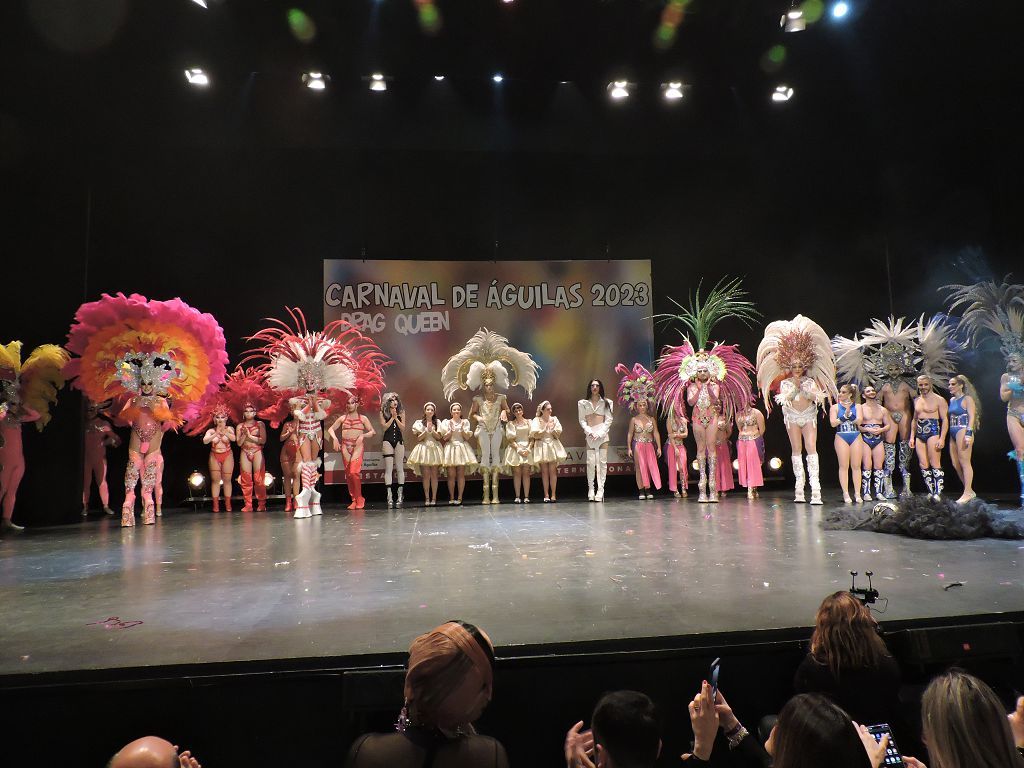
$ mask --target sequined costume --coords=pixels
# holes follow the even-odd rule
[[[512,347],[506,337],[482,327],[443,367],[441,381],[445,397],[450,402],[458,390],[478,390],[467,418],[475,424],[474,432],[480,444],[479,466],[483,479],[483,503],[498,503],[499,474],[503,458],[501,446],[509,411],[505,393],[511,386],[521,386],[531,398],[537,383],[537,373],[540,367],[529,354]]]
[[[138,294],[103,295],[99,300],[81,305],[68,335],[67,349],[75,356],[68,364],[67,373],[73,384],[95,402],[113,399],[118,421],[130,426],[129,458],[125,474],[125,496],[121,526],[134,526],[135,485],[140,482],[144,524],[153,524],[161,508],[163,458],[161,450],[163,434],[197,416],[206,400],[214,396],[225,377],[227,358],[223,330],[212,316],[198,311],[179,299],[151,300]]]
[[[818,324],[799,314],[792,320],[775,321],[768,325],[757,352],[757,381],[769,415],[773,404],[772,392],[776,392],[774,402],[782,406],[784,421],[793,448],[792,463],[795,479],[795,502],[803,502],[805,478],[801,447],[807,454],[807,477],[811,490],[811,504],[822,505],[819,459],[816,448],[816,430],[806,431],[807,427],[817,425],[817,408],[827,409],[839,396],[835,380],[835,362],[828,336]],[[801,368],[804,373],[797,375],[792,372]]]
[[[655,388],[652,374],[640,363],[635,363],[631,370],[619,362],[614,371],[621,376],[618,391],[618,400],[633,414],[630,424],[633,442],[631,449],[636,471],[638,488],[641,492],[641,498],[652,498],[650,491],[651,485],[660,490],[661,480],[656,447],[660,449],[660,439],[654,417],[655,409],[654,402]]]
[[[24,475],[25,463],[22,441],[22,425],[33,421],[41,432],[50,420],[50,407],[56,402],[58,390],[63,386],[65,379],[64,370],[68,361],[68,353],[59,346],[47,344],[37,347],[23,363],[21,357],[22,342],[14,341],[0,346],[0,508],[2,515],[0,522],[0,533],[22,530],[22,526],[12,523],[18,488]]]

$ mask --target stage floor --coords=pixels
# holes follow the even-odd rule
[[[674,499],[512,504],[367,509],[360,515],[329,506],[322,518],[294,521],[279,511],[253,514],[170,511],[155,526],[121,529],[112,518],[0,538],[0,675],[254,660],[344,656],[405,651],[414,636],[448,618],[461,618],[483,626],[499,646],[604,640],[810,626],[823,595],[850,586],[849,570],[874,571],[874,585],[889,602],[882,621],[1024,610],[1024,541],[931,542],[863,532],[824,532],[819,525],[821,509],[769,497],[753,501],[737,496],[714,506]]]

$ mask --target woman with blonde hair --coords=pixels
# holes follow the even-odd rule
[[[933,768],[1024,768],[1024,758],[1019,751],[1024,744],[1021,700],[1018,701],[1017,711],[1008,717],[999,699],[988,685],[963,671],[954,669],[934,679],[925,691],[922,701],[922,733]],[[904,755],[903,760],[911,768],[926,768],[924,762]]]
[[[949,444],[952,463],[963,485],[963,493],[956,503],[964,504],[976,498],[976,494],[973,490],[973,467],[971,462],[975,433],[980,424],[981,408],[975,387],[966,376],[958,374],[950,378],[949,383],[950,399],[948,407],[949,429]]]
[[[845,503],[851,503],[852,499],[849,492],[849,485],[851,468],[853,472],[853,483],[855,498],[859,504],[863,499],[858,484],[857,470],[861,464],[861,455],[863,444],[859,430],[859,419],[858,406],[860,401],[859,390],[855,384],[847,383],[839,387],[839,400],[831,406],[829,415],[830,423],[835,429],[834,445],[839,465],[839,481]]]
[[[794,679],[794,687],[797,693],[822,693],[846,711],[856,721],[862,723],[894,722],[900,720],[898,695],[900,684],[899,668],[878,632],[878,626],[869,609],[849,592],[839,591],[825,598],[818,610],[808,654],[799,667]]]

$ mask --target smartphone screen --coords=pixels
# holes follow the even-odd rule
[[[868,726],[868,732],[874,736],[876,743],[881,741],[883,735],[888,734],[889,738],[888,744],[885,756],[880,766],[886,767],[897,766],[904,766],[905,764],[902,759],[900,752],[895,742],[889,724],[877,724]]]
[[[720,658],[716,658],[711,664],[710,669],[710,678],[712,689],[711,694],[712,704],[716,703],[719,680]]]

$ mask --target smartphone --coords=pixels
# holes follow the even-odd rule
[[[884,724],[868,725],[867,731],[875,737],[876,743],[881,741],[883,735],[888,735],[889,739],[885,755],[881,764],[881,768],[889,768],[892,766],[904,766],[906,765],[902,759],[901,754],[894,740],[889,724]]]
[[[713,706],[716,703],[719,681],[720,658],[716,658],[710,665],[710,680],[712,689],[712,693],[711,697]]]

